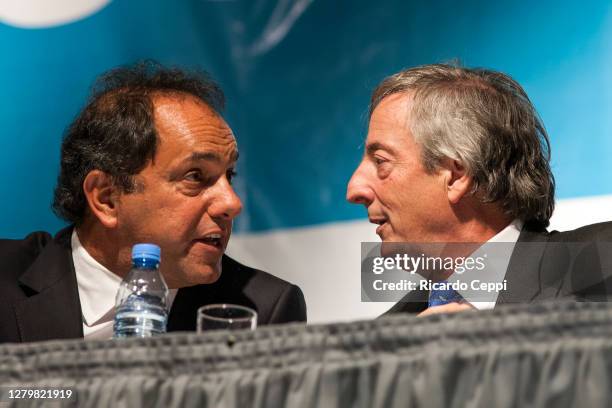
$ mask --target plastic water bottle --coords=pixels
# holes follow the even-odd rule
[[[114,338],[133,337],[148,337],[166,332],[166,326],[168,314],[167,306],[168,296],[168,288],[159,270],[159,266],[161,258],[161,251],[158,245],[151,244],[135,244],[132,250],[132,268],[120,285],[116,298],[116,312],[114,322]]]

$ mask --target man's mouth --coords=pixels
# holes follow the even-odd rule
[[[223,234],[219,233],[210,233],[205,235],[202,238],[195,240],[218,248],[222,248],[223,244]]]
[[[387,223],[388,219],[384,217],[370,217],[369,220],[371,223],[379,225],[376,230],[376,234],[380,236],[381,236],[382,230]]]

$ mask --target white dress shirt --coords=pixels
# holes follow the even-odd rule
[[[476,250],[470,257],[475,259],[484,255],[487,259],[486,264],[486,268],[482,271],[473,270],[459,275],[455,273],[447,280],[451,282],[456,279],[460,279],[465,282],[475,279],[480,279],[489,283],[503,283],[512,253],[520,235],[524,223],[520,219],[516,219],[497,234],[487,241],[485,245]],[[486,310],[493,309],[499,296],[499,292],[489,292],[482,301],[469,301],[470,304],[479,310]],[[474,291],[462,293],[461,289],[456,291],[466,299],[474,295]],[[490,243],[509,243],[506,245],[486,246]],[[486,273],[486,279],[482,278],[482,272]],[[487,256],[494,252],[494,256]]]
[[[115,311],[115,298],[121,282],[122,278],[110,271],[93,258],[82,245],[75,228],[72,233],[71,240],[72,256],[75,269],[83,323],[83,332],[85,340],[98,339],[109,339],[113,337],[113,323]],[[168,299],[168,309],[170,311],[177,289],[170,289]]]

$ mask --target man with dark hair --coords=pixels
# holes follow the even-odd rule
[[[161,271],[170,289],[169,331],[195,329],[197,307],[213,303],[234,303],[257,310],[259,325],[306,320],[304,297],[298,287],[266,273],[243,266],[224,254],[232,230],[232,221],[241,211],[241,203],[231,185],[238,153],[233,133],[219,113],[225,103],[222,91],[207,75],[165,68],[153,63],[142,63],[135,66],[117,69],[102,76],[86,106],[69,128],[62,144],[61,167],[53,205],[55,212],[72,224],[53,238],[45,232],[32,233],[22,240],[0,240],[2,271],[0,275],[0,343],[65,338],[108,338],[112,336],[115,295],[122,277],[130,270],[130,250],[135,243],[150,242],[160,245],[162,253]]]
[[[507,282],[506,290],[481,302],[467,299],[460,293],[445,294],[448,303],[435,298],[432,290],[414,290],[391,310],[430,313],[464,310],[473,308],[488,309],[505,302],[524,302],[551,297],[570,295],[584,299],[600,299],[609,293],[610,254],[600,250],[592,259],[581,256],[588,249],[570,243],[581,242],[612,241],[612,223],[599,224],[564,233],[545,231],[554,208],[554,180],[549,164],[549,141],[544,127],[526,93],[518,83],[505,74],[483,69],[470,69],[444,64],[435,64],[408,69],[386,78],[375,90],[371,100],[369,126],[364,158],[348,183],[347,200],[367,207],[370,222],[378,224],[377,233],[388,247],[390,243],[489,243],[504,242],[496,283]],[[442,278],[448,279],[455,271],[444,271]],[[567,261],[562,267],[560,259]]]

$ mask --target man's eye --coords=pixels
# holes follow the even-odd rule
[[[385,159],[377,156],[373,156],[373,160],[374,162],[377,166],[385,163],[389,161]]]
[[[375,169],[379,178],[386,178],[390,173],[392,169],[391,163],[393,163],[388,159],[380,156],[374,155],[376,156],[372,156],[372,160],[375,166]]]
[[[188,181],[193,182],[197,182],[199,183],[203,181],[203,177],[201,172],[198,170],[193,170],[189,172],[185,175],[185,179]]]
[[[229,169],[226,174],[226,176],[230,184],[231,184],[234,178],[237,174],[237,172],[233,169]]]

